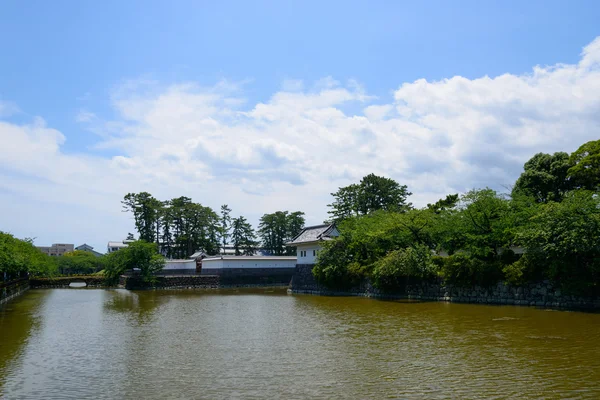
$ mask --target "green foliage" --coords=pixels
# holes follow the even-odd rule
[[[28,273],[31,276],[51,276],[57,273],[57,267],[55,259],[43,253],[33,245],[32,240],[21,240],[13,237],[11,234],[0,232],[0,280],[9,280],[23,275]]]
[[[341,234],[339,238],[331,242],[327,242],[320,253],[313,273],[318,281],[327,286],[331,284],[346,287],[372,275],[374,269],[378,262],[389,254],[400,254],[393,252],[401,251],[414,246],[414,250],[405,250],[413,256],[416,248],[423,254],[431,252],[435,226],[437,215],[429,209],[423,210],[410,210],[404,213],[392,212],[381,210],[362,216],[348,218],[340,223],[339,228]]]
[[[58,269],[60,274],[70,275],[73,274],[91,274],[98,271],[103,268],[103,257],[98,257],[90,252],[76,250],[71,252],[65,253],[63,256],[55,258],[58,264]]]
[[[125,211],[132,212],[134,217],[136,228],[139,234],[139,239],[149,242],[155,242],[157,239],[158,224],[161,205],[160,201],[156,199],[148,192],[143,192],[139,193],[129,193],[125,195],[122,203]]]
[[[503,278],[502,265],[499,260],[484,260],[477,258],[465,253],[456,253],[448,257],[442,257],[435,261],[439,267],[439,275],[448,283],[459,286],[471,286],[475,285],[484,286],[489,286],[495,284]]]
[[[271,255],[295,255],[295,248],[285,246],[285,243],[289,242],[303,229],[305,221],[303,212],[297,211],[291,213],[287,211],[279,211],[269,214],[265,214],[261,217],[259,225],[258,234],[262,241],[263,249]]]
[[[495,258],[501,248],[506,247],[511,243],[509,224],[510,204],[508,200],[499,195],[494,190],[487,189],[471,190],[462,196],[459,208],[445,214],[440,220],[442,225],[438,231],[438,237],[440,247],[452,254],[458,250],[462,250],[477,258],[487,260]]]
[[[225,204],[221,206],[221,211],[220,222],[221,226],[220,235],[220,241],[222,245],[223,251],[226,245],[227,246],[230,235],[231,226],[232,224],[232,220],[230,214],[232,210],[228,207],[229,206]]]
[[[139,235],[139,239],[151,243],[157,243],[165,256],[172,258],[186,258],[198,250],[202,250],[209,254],[218,254],[220,247],[220,243],[223,238],[223,220],[209,207],[205,207],[184,196],[161,202],[146,192],[127,194],[122,202],[125,210],[132,213],[134,217],[136,229]]]
[[[233,219],[232,225],[233,229],[231,237],[234,249],[235,249],[235,255],[253,255],[255,252],[258,245],[254,231],[250,223],[242,216]]]
[[[525,256],[512,263],[504,265],[502,270],[506,283],[515,286],[520,286],[525,284],[531,279],[532,275],[532,263],[528,262],[528,258]]]
[[[567,194],[561,203],[550,202],[541,206],[536,214],[520,229],[517,240],[527,249],[527,262],[540,266],[547,278],[575,291],[582,292],[596,292],[600,283],[600,248],[599,244],[600,232],[600,199],[594,192],[579,190]]]
[[[118,251],[108,254],[104,262],[105,266],[104,275],[109,283],[114,283],[125,271],[129,270],[133,271],[138,270],[142,278],[145,282],[153,282],[155,279],[154,275],[163,269],[165,262],[164,258],[158,254],[156,244],[142,241],[136,241],[129,244],[129,246]]]
[[[447,210],[455,208],[459,201],[459,194],[451,194],[442,199],[439,200],[435,203],[431,204],[427,204],[427,208],[437,214],[439,214]]]
[[[579,147],[579,149],[572,153],[569,159],[570,167],[568,171],[568,176],[573,187],[590,190],[596,190],[600,189],[600,140],[588,142]]]
[[[423,280],[429,279],[435,276],[435,266],[432,261],[431,251],[427,246],[420,244],[415,245],[417,246],[393,251],[389,253],[384,257],[376,262],[371,275],[375,286],[384,290],[398,290],[412,278]]]
[[[350,254],[347,252],[346,245],[343,240],[332,240],[334,241],[325,242],[318,256],[316,264],[312,271],[317,281],[327,287],[338,290],[346,290],[357,284],[367,276],[367,272],[361,264],[353,260]]]
[[[540,203],[545,203],[549,201],[560,201],[571,186],[567,180],[567,175],[570,165],[569,155],[564,152],[557,152],[551,155],[543,153],[538,153],[525,163],[523,172],[516,182],[512,194],[514,196],[523,195],[531,197]]]
[[[399,212],[410,208],[410,204],[406,203],[406,198],[412,194],[407,189],[407,185],[401,185],[392,179],[378,176],[374,174],[369,174],[361,179],[360,184],[352,184],[345,187],[339,188],[337,192],[331,194],[334,198],[333,203],[328,205],[332,210],[328,212],[334,220],[338,222],[346,218],[356,216],[365,215],[378,210],[395,211]]]

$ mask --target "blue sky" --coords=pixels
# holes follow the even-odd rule
[[[168,198],[184,194],[216,209],[221,203],[237,203],[237,212],[256,220],[263,212],[296,208],[307,212],[307,223],[318,223],[324,217],[329,193],[373,170],[412,185],[416,204],[431,200],[444,192],[488,185],[499,188],[511,184],[526,159],[538,151],[574,150],[581,142],[599,137],[592,116],[600,103],[590,88],[595,87],[598,65],[594,41],[600,34],[600,4],[596,1],[317,2],[83,1],[7,1],[0,3],[0,107],[1,137],[4,142],[21,134],[22,165],[9,157],[16,152],[0,153],[1,203],[13,216],[0,215],[0,228],[21,236],[36,236],[41,244],[57,241],[90,242],[102,251],[106,241],[118,239],[132,229],[130,220],[119,212],[119,190],[148,190]],[[76,209],[84,222],[56,224],[58,217],[43,218],[43,208],[56,216],[71,214]],[[572,119],[541,113],[548,107],[569,108]],[[417,183],[429,174],[446,177],[429,188]],[[584,77],[567,66],[579,66],[587,71]],[[546,68],[544,74],[536,75],[534,67]],[[351,142],[356,153],[341,148]],[[452,106],[461,103],[459,119]],[[47,154],[39,153],[39,145],[52,151]],[[36,161],[24,161],[33,154],[38,154]],[[320,154],[311,143],[328,151]],[[320,140],[303,140],[311,134]],[[509,120],[519,114],[518,124]]]

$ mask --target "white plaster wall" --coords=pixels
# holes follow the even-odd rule
[[[205,269],[222,269],[223,267],[223,260],[219,259],[215,259],[211,260],[207,259],[202,260],[202,268]]]
[[[308,244],[306,245],[301,245],[297,246],[297,264],[312,264],[316,263],[315,251],[317,255],[322,246],[316,244]],[[301,251],[306,251],[306,256],[301,256]]]
[[[227,259],[203,260],[202,268],[219,269],[246,268],[295,268],[296,259],[281,260],[273,259],[254,259],[250,258],[243,258],[231,260]]]
[[[179,261],[167,260],[164,267],[162,268],[165,270],[173,270],[178,269],[176,270],[187,269],[196,269],[196,264],[195,260],[183,261]]]

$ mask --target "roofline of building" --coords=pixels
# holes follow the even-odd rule
[[[326,240],[327,237],[323,238],[319,238],[318,240],[305,241],[301,242],[295,242],[295,240],[301,236],[305,231],[312,229],[326,227],[328,228],[321,235],[326,232],[331,230],[333,228],[337,228],[337,226],[334,221],[333,223],[316,225],[303,228],[292,240],[292,241],[285,243],[286,246],[295,246],[299,244],[304,244],[317,243],[321,241]]]
[[[323,243],[321,242],[333,240],[332,238],[321,238],[317,240],[316,240],[300,242],[291,242],[285,243],[286,246],[295,247],[299,245],[305,245]]]

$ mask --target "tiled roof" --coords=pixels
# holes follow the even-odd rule
[[[194,259],[207,255],[202,251],[197,251],[188,258],[193,259]]]
[[[335,224],[321,224],[323,225],[318,225],[304,228],[292,241],[285,244],[289,246],[294,246],[298,244],[305,243],[315,242],[323,240],[331,240],[335,236],[337,236],[337,232]]]

